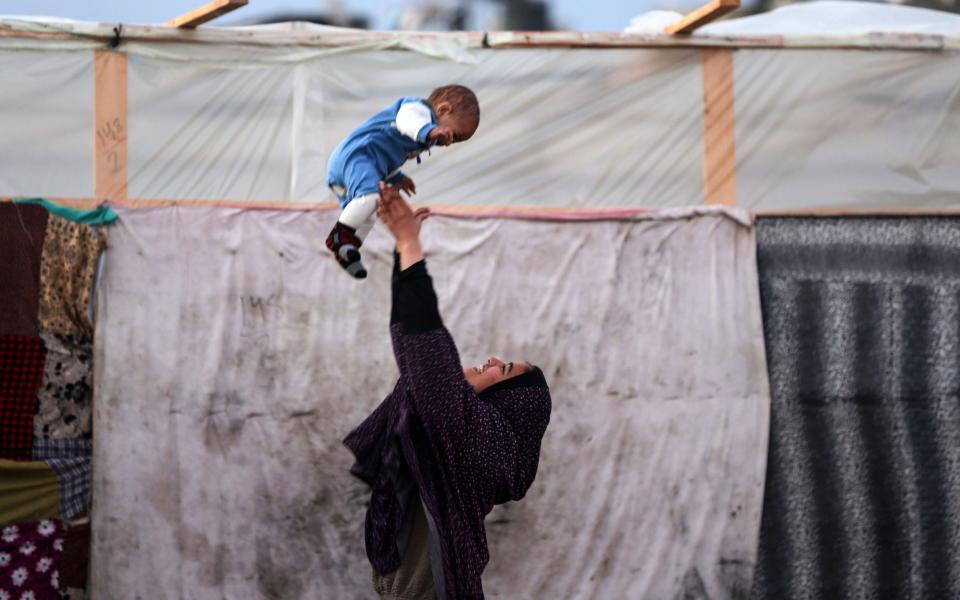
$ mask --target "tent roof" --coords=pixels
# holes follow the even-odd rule
[[[177,42],[232,45],[259,45],[290,47],[383,48],[400,47],[458,59],[457,51],[483,47],[648,47],[681,46],[779,47],[828,47],[882,49],[960,49],[960,16],[938,11],[865,2],[822,1],[788,6],[762,15],[722,21],[705,26],[692,35],[678,36],[661,33],[651,20],[637,31],[607,33],[581,32],[414,32],[372,31],[333,27],[301,22],[235,27],[204,26],[193,30],[178,29],[164,25],[123,24],[121,35],[124,41]],[[47,17],[0,16],[0,48],[11,43],[9,39],[33,39],[97,45],[115,38],[116,23],[94,23]]]
[[[716,22],[705,26],[697,32],[702,35],[778,35],[785,36],[808,35],[855,36],[874,33],[960,36],[960,15],[935,10],[881,3],[830,0],[793,4],[769,12],[747,17]]]

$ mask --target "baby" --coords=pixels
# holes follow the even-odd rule
[[[330,157],[326,182],[338,197],[342,211],[336,224],[326,240],[326,245],[333,253],[339,265],[355,278],[361,279],[367,276],[358,251],[374,222],[381,180],[394,185],[409,195],[416,193],[414,182],[399,170],[408,159],[416,157],[419,164],[421,153],[435,145],[445,146],[464,141],[473,135],[479,125],[479,106],[475,93],[462,85],[447,85],[434,90],[426,100],[414,97],[401,98],[365,121],[339,144]]]

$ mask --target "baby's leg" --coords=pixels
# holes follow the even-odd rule
[[[373,227],[376,221],[376,216],[371,214],[361,225],[357,227],[356,232],[357,236],[362,240],[366,239],[367,236]]]
[[[361,196],[350,201],[343,210],[338,220],[342,224],[347,226],[354,230],[357,237],[362,241],[367,235],[375,222],[375,214],[379,197],[379,193],[374,193]]]

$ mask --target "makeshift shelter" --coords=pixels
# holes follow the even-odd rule
[[[380,228],[367,241],[371,279],[359,285],[342,274],[321,245],[335,211],[323,178],[329,150],[357,123],[392,100],[456,80],[478,91],[481,125],[471,142],[438,151],[410,169],[422,201],[440,215],[427,225],[426,250],[445,320],[468,363],[494,352],[539,363],[553,389],[554,407],[537,480],[525,501],[497,508],[487,519],[491,559],[483,580],[490,597],[790,597],[807,596],[952,597],[960,594],[958,348],[960,230],[952,212],[960,197],[960,18],[917,9],[825,1],[707,26],[692,35],[493,32],[444,34],[365,32],[296,24],[186,31],[165,27],[0,17],[0,127],[6,140],[0,165],[0,193],[89,210],[105,202],[120,218],[108,227],[95,298],[93,482],[91,593],[95,598],[347,598],[372,596],[362,542],[365,488],[346,473],[351,459],[339,441],[390,389],[395,371],[386,332],[390,244]],[[8,204],[0,221],[14,254],[31,247],[38,262],[45,215],[36,205]],[[28,330],[37,299],[29,269],[10,299]],[[0,335],[40,336],[41,329]]]

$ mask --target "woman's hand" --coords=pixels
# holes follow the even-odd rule
[[[404,177],[401,181],[396,184],[400,191],[403,191],[408,197],[416,194],[416,187],[413,181],[410,177]]]
[[[380,182],[380,194],[381,198],[377,210],[377,215],[395,237],[397,250],[400,254],[400,268],[403,270],[419,261],[423,258],[419,237],[421,223],[430,215],[428,207],[420,207],[414,212],[409,205],[401,196],[398,187]]]

